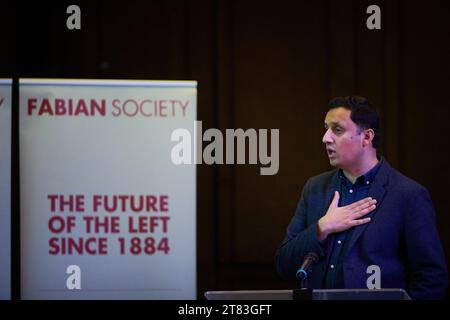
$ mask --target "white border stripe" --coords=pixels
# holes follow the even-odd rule
[[[0,79],[0,85],[11,85],[12,83],[12,79]]]
[[[106,80],[84,79],[48,79],[28,78],[19,79],[19,84],[22,85],[54,86],[109,86],[113,87],[117,86],[144,87],[190,87],[197,88],[197,81],[180,81],[158,80]]]

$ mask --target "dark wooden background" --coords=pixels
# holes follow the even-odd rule
[[[2,0],[0,26],[0,77],[36,77],[198,80],[198,120],[203,120],[203,128],[280,128],[280,170],[276,176],[259,176],[259,165],[198,166],[198,251],[198,297],[202,298],[205,290],[291,288],[295,283],[282,281],[275,273],[273,262],[276,249],[284,236],[285,228],[294,212],[301,190],[308,177],[330,169],[321,139],[327,100],[333,96],[356,94],[368,97],[381,110],[383,135],[380,151],[393,166],[427,187],[436,206],[438,226],[447,257],[450,257],[450,197],[446,186],[449,182],[450,106],[448,93],[450,89],[450,6],[448,1],[398,0],[373,1],[339,0],[297,1],[176,0],[140,1],[72,1],[82,8],[82,28],[79,32],[66,29],[66,7],[73,2],[61,1],[54,3]],[[17,114],[13,129],[13,296],[19,298],[19,188]],[[378,3],[382,12],[382,29],[371,31],[366,28],[366,7]]]

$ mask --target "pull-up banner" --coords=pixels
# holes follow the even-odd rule
[[[0,299],[11,299],[11,210],[10,206],[11,166],[11,100],[12,80],[8,79],[0,79]]]
[[[193,137],[196,117],[196,81],[149,81],[20,79],[21,249],[21,293],[23,299],[196,299],[196,165],[175,165],[170,158],[174,145],[170,135],[178,128],[187,129]]]

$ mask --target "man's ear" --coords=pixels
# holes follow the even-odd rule
[[[365,129],[363,132],[363,147],[366,147],[372,145],[372,142],[375,134],[373,130],[373,129],[368,128],[370,129]]]

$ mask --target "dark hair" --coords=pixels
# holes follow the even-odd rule
[[[374,132],[374,137],[372,141],[373,148],[378,148],[380,141],[380,135],[379,116],[377,111],[371,103],[366,98],[358,96],[348,96],[346,97],[337,97],[330,100],[328,104],[329,110],[340,107],[343,107],[351,111],[351,115],[350,116],[352,120],[358,127],[361,131],[367,129],[372,129]]]

